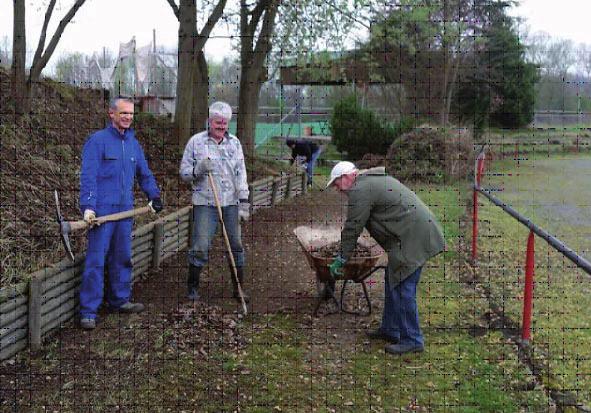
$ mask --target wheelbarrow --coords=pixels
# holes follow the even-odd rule
[[[329,267],[334,258],[323,256],[316,251],[323,247],[340,241],[341,230],[337,227],[328,227],[314,228],[307,226],[300,226],[293,231],[296,236],[310,266],[316,273],[317,297],[313,315],[316,316],[326,294],[333,300],[339,310],[346,313],[366,316],[371,314],[372,308],[365,280],[376,271],[385,266],[384,261],[386,257],[383,250],[369,234],[365,233],[360,236],[358,243],[370,250],[370,255],[366,257],[352,257],[343,268],[343,276],[337,280],[344,280],[340,294],[340,300],[337,299],[331,285],[332,277]],[[361,284],[367,306],[366,312],[351,311],[346,309],[343,302],[346,288],[349,282]]]

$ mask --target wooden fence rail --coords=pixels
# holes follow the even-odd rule
[[[54,330],[75,317],[79,309],[79,291],[84,259],[84,252],[76,255],[74,262],[67,259],[31,274],[28,281],[12,286],[0,289],[0,361],[11,357],[29,346],[33,352],[41,348],[44,339]],[[142,274],[152,268],[157,269],[165,259],[188,247],[191,238],[192,208],[187,206],[135,230],[132,234],[132,253],[133,269],[132,282],[136,282]],[[299,174],[265,178],[250,184],[250,199],[253,212],[261,208],[270,207],[284,200],[306,192],[305,175]]]

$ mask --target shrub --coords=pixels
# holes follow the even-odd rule
[[[346,152],[349,160],[360,160],[365,153],[386,154],[390,145],[403,133],[412,129],[415,120],[408,118],[392,124],[386,123],[380,120],[376,114],[370,110],[363,108],[358,104],[355,95],[350,95],[337,103],[334,107],[330,122],[330,128],[334,143],[340,152]]]

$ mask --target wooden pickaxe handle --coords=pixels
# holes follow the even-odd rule
[[[151,211],[151,208],[147,206],[135,209],[112,214],[99,217],[93,221],[98,225],[109,222],[117,221],[133,217],[147,213]],[[68,222],[70,230],[69,232],[71,232],[88,228],[90,224],[83,220],[77,221],[70,221]]]

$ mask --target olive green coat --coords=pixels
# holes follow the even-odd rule
[[[445,244],[444,237],[439,224],[427,206],[409,189],[393,177],[385,175],[383,168],[374,168],[358,175],[354,184],[347,192],[348,203],[347,216],[341,235],[341,253],[345,261],[349,258],[364,227],[387,253],[390,285],[395,286],[425,264],[427,260],[443,251]]]

